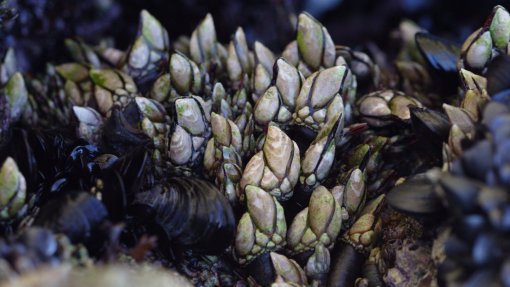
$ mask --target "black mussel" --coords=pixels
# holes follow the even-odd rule
[[[309,286],[307,280],[305,273],[300,264],[295,261],[275,252],[269,252],[263,254],[246,266],[246,271],[256,282],[259,286],[274,286],[273,284],[283,283],[284,282],[292,286]]]
[[[510,106],[510,89],[505,89],[493,95],[491,99],[496,102],[503,104],[506,106]]]
[[[486,77],[487,77],[487,93],[493,97],[499,93],[506,90],[510,89],[510,56],[502,54],[497,57],[488,65]]]
[[[444,114],[437,111],[425,108],[412,107],[410,108],[411,114],[411,118],[412,124],[417,136],[422,137],[427,137],[429,141],[435,142],[439,141],[444,142],[448,139],[450,124],[447,118]]]
[[[487,219],[483,216],[479,214],[468,214],[470,215],[465,215],[459,220],[455,224],[453,230],[456,234],[462,234],[465,239],[469,241],[473,240],[477,236],[487,229],[489,228],[490,224]]]
[[[57,237],[49,230],[41,227],[31,227],[23,230],[15,236],[0,239],[0,258],[2,258],[2,268],[3,272],[12,269],[12,274],[2,274],[2,279],[6,279],[5,276],[14,277],[16,273],[22,273],[31,271],[42,266],[54,264],[59,262],[59,249]]]
[[[331,255],[331,265],[332,267],[329,274],[327,285],[329,287],[333,287],[354,286],[355,280],[361,275],[363,263],[365,259],[364,255],[358,251],[351,245],[343,242],[340,242],[335,245]]]
[[[363,278],[367,279],[368,285],[370,287],[381,287],[386,286],[376,264],[366,264],[363,268],[362,275],[363,273]]]
[[[72,188],[81,190],[85,190],[89,189],[92,181],[99,172],[99,166],[93,161],[99,154],[98,147],[94,145],[80,145],[73,149],[65,161],[63,170],[56,176],[61,179],[65,178],[68,185],[67,188]]]
[[[107,148],[111,149],[113,153],[118,155],[125,154],[131,149],[141,146],[149,146],[151,140],[143,131],[133,127],[123,113],[120,107],[114,106],[110,118],[105,122],[103,130],[103,140]]]
[[[470,247],[467,242],[460,238],[454,234],[454,235],[449,236],[445,242],[444,243],[444,251],[447,256],[453,259],[455,258],[458,259],[462,259],[469,255],[470,251],[471,253]]]
[[[100,183],[103,185],[101,189],[102,197],[102,201],[108,210],[112,220],[120,220],[124,218],[126,214],[128,205],[133,201],[134,195],[146,182],[144,181],[148,162],[150,161],[150,152],[143,148],[139,148],[120,158],[114,159],[111,164],[100,170]]]
[[[483,286],[494,287],[501,286],[499,280],[497,273],[493,270],[481,269],[470,276],[468,280],[462,285],[465,287],[472,287]]]
[[[438,88],[448,92],[454,92],[458,85],[458,75],[457,64],[460,54],[460,47],[452,43],[447,40],[425,32],[419,32],[415,35],[415,39],[418,49],[432,71],[432,75],[436,81],[436,83],[440,84]]]
[[[148,190],[136,194],[133,205],[139,214],[139,210],[152,211],[153,216],[152,220],[162,227],[170,241],[180,247],[190,248],[207,253],[214,253],[222,251],[231,243],[234,237],[235,225],[234,214],[232,208],[227,200],[212,183],[196,178],[177,177],[169,179],[166,183],[157,184]]]
[[[479,180],[481,181],[485,181],[488,173],[492,167],[493,148],[491,144],[488,140],[483,140],[478,142],[472,147],[463,153],[462,158],[458,161],[460,161],[461,172],[460,173]],[[453,170],[457,173],[459,171]]]
[[[447,40],[425,32],[418,32],[415,36],[415,41],[420,52],[430,66],[436,71],[444,73],[452,73],[457,74],[457,63],[460,53],[460,48]]]
[[[498,262],[503,256],[507,256],[503,252],[501,242],[498,242],[497,238],[495,234],[486,233],[484,234],[480,234],[475,241],[472,247],[472,256],[475,264],[481,266],[485,266],[489,265],[494,262]]]
[[[477,204],[478,194],[480,189],[479,185],[475,182],[466,178],[453,176],[450,174],[443,174],[439,179],[439,183],[444,193],[448,200],[450,209],[452,211],[456,210],[463,213],[469,213],[475,211],[477,208]]]
[[[22,243],[26,248],[28,250],[35,253],[38,257],[43,258],[49,258],[54,255],[57,251],[57,241],[55,235],[49,230],[44,228],[38,227],[32,227],[22,231],[17,237],[16,241]]]
[[[435,155],[441,155],[442,147],[442,142],[447,142],[450,129],[450,123],[445,115],[440,112],[430,109],[425,108],[411,107],[410,109],[412,126],[414,133],[420,144],[424,149],[429,151]]]
[[[41,209],[34,222],[34,226],[40,226],[48,228],[56,232],[65,234],[74,243],[81,242],[85,242],[91,239],[92,235],[99,230],[100,224],[106,220],[108,216],[107,210],[102,202],[89,193],[81,191],[73,191],[58,197],[49,201],[41,207]]]
[[[419,217],[428,217],[432,219],[434,214],[435,216],[445,209],[444,208],[440,197],[437,192],[435,183],[425,174],[420,174],[413,177],[409,178],[404,182],[394,187],[387,195],[387,200],[390,206],[402,212]]]
[[[248,265],[246,267],[248,274],[254,278],[259,285],[264,286],[270,286],[276,276],[271,261],[270,253],[264,253],[263,255],[259,256],[253,261]]]

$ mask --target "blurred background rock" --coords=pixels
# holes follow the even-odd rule
[[[383,49],[388,49],[388,41],[391,31],[397,27],[401,19],[409,18],[431,32],[460,42],[467,37],[469,32],[480,26],[486,16],[495,4],[505,5],[505,1],[455,0],[249,0],[242,1],[228,0],[92,0],[85,1],[72,0],[5,0],[4,7],[16,9],[18,14],[15,19],[6,23],[0,30],[0,53],[10,46],[15,46],[19,62],[24,71],[41,71],[46,61],[61,62],[67,57],[63,42],[66,37],[79,37],[89,43],[95,43],[107,35],[113,37],[117,47],[124,49],[132,40],[136,31],[140,9],[146,9],[163,23],[170,35],[171,41],[181,35],[189,35],[201,19],[209,12],[213,15],[220,41],[226,43],[238,25],[243,27],[250,44],[256,39],[262,42],[275,51],[280,51],[293,37],[293,28],[288,16],[290,12],[295,13],[306,10],[320,20],[328,29],[336,44],[362,47],[371,41]]]

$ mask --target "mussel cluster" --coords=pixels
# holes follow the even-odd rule
[[[336,45],[325,27],[306,12],[288,19],[296,24],[295,37],[278,55],[258,41],[250,48],[242,28],[238,28],[227,45],[218,42],[212,15],[207,15],[190,36],[170,40],[164,27],[148,11],[141,11],[138,34],[126,52],[105,41],[95,47],[75,38],[64,41],[73,60],[48,67],[42,75],[19,74],[15,49],[7,49],[0,64],[0,280],[29,285],[38,277],[49,285],[70,286],[70,282],[93,278],[76,284],[120,286],[190,284],[204,286],[510,286],[510,159],[507,155],[510,133],[510,13],[498,5],[484,24],[462,47],[430,34],[407,20],[396,31],[401,49],[394,60],[376,49],[362,50]]]

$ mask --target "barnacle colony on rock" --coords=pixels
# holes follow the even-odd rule
[[[18,73],[14,49],[8,49],[0,64],[0,279],[28,284],[36,275],[46,287],[56,280],[63,285],[135,284],[162,285],[182,284],[236,286],[240,284],[286,286],[409,286],[415,283],[458,285],[508,284],[508,201],[509,169],[506,158],[508,121],[510,14],[498,5],[482,28],[469,37],[462,49],[405,21],[399,28],[403,42],[395,67],[350,47],[336,45],[326,28],[306,12],[296,16],[296,39],[278,53],[257,42],[250,46],[242,28],[237,29],[228,44],[218,42],[212,15],[206,15],[189,37],[169,39],[167,30],[148,11],[141,11],[138,32],[131,46],[124,52],[104,43],[94,47],[78,39],[66,41],[72,61],[48,66],[43,76]],[[417,220],[398,214],[395,210],[414,216]]]

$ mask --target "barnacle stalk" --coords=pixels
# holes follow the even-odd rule
[[[175,89],[178,94],[182,95],[186,95],[189,93],[196,94],[196,95],[201,93],[202,85],[202,76],[200,71],[196,63],[192,61],[183,55],[179,53],[173,53],[170,59],[170,64],[169,69],[171,86]]]
[[[197,27],[193,32],[189,41],[189,54],[192,60],[197,63],[204,66],[206,71],[210,71],[213,67],[218,70],[218,72],[222,70],[224,65],[224,61],[221,54],[225,52],[223,47],[217,42],[215,26],[214,25],[214,21],[211,15],[207,14],[205,18],[201,21]]]
[[[224,86],[219,82],[214,85],[211,97],[212,103],[212,111],[217,113],[222,116],[228,119],[233,119],[233,114],[231,106],[231,99],[225,90]]]
[[[166,149],[166,155],[171,166],[179,170],[189,173],[191,168],[202,162],[206,145],[211,133],[210,120],[210,107],[206,106],[203,100],[199,97],[193,96],[187,97],[180,97],[171,102],[169,115],[171,124],[168,142]]]
[[[282,248],[285,244],[285,240],[287,229],[283,208],[275,198],[260,188],[253,186],[247,186],[245,190],[246,198],[247,212],[243,214],[238,224],[235,241],[235,251],[237,259],[241,265],[247,264],[255,259],[259,256],[265,253]]]
[[[120,71],[112,69],[91,69],[89,73],[90,78],[95,85],[94,96],[96,102],[99,110],[103,115],[108,116],[111,114],[111,110],[114,105],[117,106],[124,107],[134,99],[138,92],[137,87],[132,78],[128,75]]]
[[[260,42],[256,41],[254,44],[254,68],[252,80],[252,99],[255,103],[270,85],[273,74],[273,66],[275,62],[275,57],[273,53],[266,47]]]
[[[213,112],[211,115],[211,121],[212,137],[207,144],[204,156],[204,167],[211,178],[215,179],[218,186],[228,200],[233,204],[237,204],[240,198],[240,192],[238,184],[242,175],[242,163],[240,155],[242,147],[242,137],[237,125],[233,122]]]
[[[296,143],[289,138],[282,130],[275,126],[269,126],[262,150],[255,154],[248,162],[244,170],[240,185],[243,190],[246,190],[249,186],[258,187],[281,200],[287,200],[292,196],[294,187],[298,179],[300,167],[300,160],[299,149]]]
[[[310,201],[308,207],[304,209],[296,215],[289,228],[287,234],[287,247],[292,254],[298,254],[309,250],[313,250],[317,245],[322,245],[328,248],[333,246],[341,229],[342,223],[341,205],[329,190],[323,186],[319,186],[314,189],[311,195]]]
[[[370,93],[359,99],[357,103],[359,112],[362,119],[372,126],[377,127],[383,127],[399,121],[409,122],[411,116],[409,107],[415,106],[418,107],[422,107],[421,103],[417,100],[404,94],[403,92],[391,90],[383,90]]]
[[[3,92],[7,98],[7,102],[9,106],[10,117],[13,122],[19,120],[28,105],[28,92],[26,88],[24,78],[18,71],[9,79],[4,88]]]
[[[233,36],[231,41],[228,47],[227,68],[228,75],[230,79],[235,85],[239,86],[242,81],[249,80],[253,71],[253,54],[249,51],[244,32],[242,28],[238,28]],[[245,85],[249,85],[248,81]]]
[[[0,219],[4,220],[15,217],[17,213],[21,210],[25,203],[26,195],[26,182],[24,176],[19,170],[17,165],[13,158],[8,157],[3,163],[0,169]]]
[[[140,122],[140,129],[145,132],[145,134],[151,138],[155,148],[153,155],[154,160],[159,163],[160,163],[165,152],[167,145],[169,124],[169,119],[163,106],[158,102],[154,100],[142,97],[136,97],[135,102],[141,114],[142,118]]]
[[[101,134],[101,130],[103,123],[103,119],[101,115],[95,110],[91,108],[87,107],[74,106],[73,109],[74,114],[78,121],[77,136],[80,138],[85,139],[88,143],[98,144],[100,139]]]
[[[300,182],[306,190],[310,190],[321,183],[328,175],[332,167],[335,156],[336,146],[340,139],[343,122],[342,119],[333,119],[325,125],[318,134],[317,136],[307,149],[302,159],[301,164]]]
[[[140,19],[138,31],[136,38],[126,55],[126,59],[124,67],[129,75],[131,76],[138,85],[144,85],[146,82],[154,80],[160,72],[163,63],[166,63],[168,57],[169,43],[168,33],[158,20],[145,10],[142,10],[140,14]]]
[[[352,80],[352,74],[346,66],[337,66],[317,72],[309,76],[304,82],[297,98],[295,112],[293,115],[293,122],[299,125],[305,125],[313,130],[318,131],[329,121],[333,119],[340,119],[344,111],[343,95],[347,92],[347,88]]]
[[[0,64],[0,86],[4,86],[11,77],[18,71],[18,67],[16,59],[16,57],[14,49],[10,48],[8,48]]]
[[[329,249],[321,244],[317,244],[314,249],[313,254],[309,258],[307,262],[305,267],[305,271],[307,276],[310,280],[312,286],[325,286],[328,273],[329,273],[330,265],[331,261]]]
[[[297,262],[282,255],[271,251],[270,256],[271,260],[276,276],[275,283],[285,283],[293,285],[302,286],[308,286],[307,278],[306,277],[305,272]]]
[[[307,13],[302,13],[298,16],[297,33],[296,41],[298,53],[301,60],[299,64],[299,68],[302,73],[307,76],[321,68],[328,68],[333,66],[335,62],[335,46],[326,28],[321,25],[317,20]]]
[[[461,57],[458,64],[459,67],[473,70],[483,72],[487,65],[497,53],[508,53],[509,49],[508,49],[510,37],[510,15],[506,9],[501,6],[496,5],[488,19],[483,26],[471,34],[466,40],[462,46],[461,53]]]
[[[56,66],[55,68],[58,74],[65,79],[64,89],[67,97],[72,104],[79,105],[89,105],[90,100],[93,96],[93,92],[94,86],[89,76],[89,69],[85,66],[81,64],[77,63],[67,63]]]
[[[65,44],[71,55],[77,63],[83,64],[92,68],[101,68],[101,63],[99,57],[91,47],[80,40],[66,39]]]
[[[304,79],[301,73],[281,57],[275,62],[274,67],[273,84],[263,93],[256,103],[254,109],[254,118],[257,125],[263,127],[267,126],[271,121],[283,127],[291,122],[292,118],[292,114],[295,110],[296,101]]]

